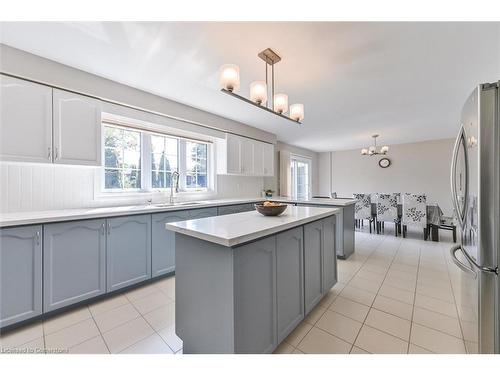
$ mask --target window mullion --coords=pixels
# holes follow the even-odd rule
[[[152,166],[151,159],[151,135],[143,131],[142,135],[141,156],[141,172],[142,190],[151,191],[152,189],[152,185],[151,181],[152,177],[151,164]]]
[[[182,140],[179,140],[178,161],[179,183],[179,187],[182,191],[186,190],[186,144],[185,140],[180,139]]]

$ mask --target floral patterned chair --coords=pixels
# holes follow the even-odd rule
[[[423,230],[424,236],[424,240],[427,240],[428,234],[427,215],[426,194],[419,194],[405,193],[403,196],[403,206],[402,215],[403,233],[403,237],[406,237],[407,230],[407,226],[409,225],[421,227]]]
[[[376,223],[377,233],[384,230],[384,222],[391,222],[395,224],[395,234],[397,237],[400,223],[398,216],[398,203],[396,194],[384,194],[381,193],[377,194],[376,213]]]
[[[371,201],[370,194],[355,193],[353,196],[357,201],[355,205],[355,226],[359,228],[359,227],[364,225],[364,220],[368,220],[370,227],[370,234],[372,231],[371,225],[373,221],[371,210]]]

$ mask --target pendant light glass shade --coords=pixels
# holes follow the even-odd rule
[[[288,96],[285,94],[281,93],[279,94],[275,94],[274,99],[274,111],[279,113],[282,114],[287,112],[288,110]]]
[[[303,120],[304,116],[304,105],[302,104],[294,104],[290,106],[290,118],[294,120],[295,121],[299,121]]]
[[[226,64],[221,67],[220,80],[220,87],[231,92],[235,92],[239,89],[240,85],[239,66],[232,64]]]
[[[389,150],[389,147],[388,146],[385,146],[381,147],[381,152],[382,154],[386,154]]]
[[[367,155],[368,153],[368,149],[364,148],[361,150],[361,154],[363,155]]]
[[[250,100],[260,105],[265,105],[267,101],[267,86],[265,81],[255,81],[251,83],[250,88]]]

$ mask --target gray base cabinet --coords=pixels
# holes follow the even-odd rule
[[[235,319],[235,353],[269,353],[277,346],[277,328],[276,300],[277,296],[276,279],[276,237],[272,236],[235,249],[234,273]]]
[[[107,291],[113,291],[151,278],[151,215],[137,215],[132,216],[107,219],[107,238],[106,242],[107,258]]]
[[[304,226],[304,262],[305,304],[305,313],[308,314],[317,304],[328,291],[333,287],[337,280],[336,249],[335,238],[336,218],[334,216],[308,224]]]
[[[87,220],[44,225],[44,263],[44,299],[44,313],[93,297],[106,293],[106,280],[105,276],[106,268],[105,227],[105,219]]]
[[[0,328],[34,317],[42,313],[42,246],[41,242],[42,226],[28,226],[18,228],[0,229]]]
[[[277,307],[278,341],[282,341],[300,322],[304,317],[304,276],[303,266],[304,262],[303,241],[303,228],[301,227],[279,233],[276,237],[277,277]]]
[[[236,205],[222,206],[218,207],[218,214],[219,216],[224,215],[237,213],[251,211],[255,210],[254,204],[252,203],[250,204],[242,204]]]
[[[175,271],[175,236],[173,232],[165,229],[165,224],[171,222],[181,221],[201,218],[213,216],[217,216],[217,207],[209,207],[211,208],[196,209],[152,214],[152,277],[160,276]]]

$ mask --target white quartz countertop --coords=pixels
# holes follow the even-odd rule
[[[55,222],[121,216],[136,214],[143,214],[171,211],[211,207],[218,206],[253,203],[266,200],[266,198],[259,197],[255,198],[222,199],[191,202],[182,202],[171,205],[159,204],[144,205],[84,208],[43,211],[22,212],[10,213],[0,213],[0,227],[8,227],[33,224],[41,224]],[[316,198],[308,200],[295,200],[284,197],[274,197],[269,200],[291,203],[305,203],[338,206],[345,206],[356,203],[356,200],[344,199],[328,199]]]
[[[336,214],[342,209],[338,208],[313,207],[288,206],[287,210],[279,216],[264,216],[256,211],[252,211],[220,216],[189,220],[165,224],[166,230],[170,230],[203,240],[219,244],[227,247],[231,247],[267,236]]]

